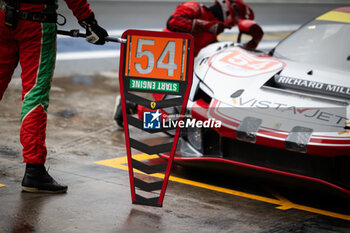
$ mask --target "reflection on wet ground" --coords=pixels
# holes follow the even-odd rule
[[[350,222],[342,219],[293,208],[280,209],[278,205],[247,197],[216,190],[170,180],[163,208],[136,206],[131,204],[128,172],[124,170],[100,165],[93,162],[110,159],[125,157],[124,137],[122,131],[117,130],[112,119],[115,98],[118,92],[118,83],[116,78],[97,76],[77,80],[72,77],[54,79],[48,116],[47,144],[49,153],[47,164],[51,174],[60,182],[69,185],[68,193],[63,195],[31,194],[21,192],[20,185],[24,170],[21,160],[21,148],[19,140],[21,87],[15,83],[11,85],[0,105],[0,175],[0,189],[0,232],[157,232],[306,232],[347,232],[350,227]],[[179,166],[174,166],[172,175],[182,179],[236,192],[278,200],[275,193],[296,204],[349,215],[349,200],[325,195],[321,192],[295,187],[284,187],[252,177],[243,176],[241,171],[234,174],[221,173],[214,170],[201,170]]]
[[[41,215],[43,211],[43,207],[48,200],[55,197],[55,195],[44,195],[46,196],[35,194],[31,194],[22,192],[19,196],[18,200],[15,200],[17,207],[15,208],[15,212],[14,216],[13,223],[9,232],[15,233],[32,232],[36,232],[36,227],[41,220]]]

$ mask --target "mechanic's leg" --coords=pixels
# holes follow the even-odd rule
[[[24,162],[32,164],[36,163],[41,164],[45,163],[47,151],[45,143],[47,115],[46,113],[49,103],[49,94],[55,61],[56,45],[55,26],[48,26],[48,23],[43,24],[26,21],[21,25],[22,27],[19,41],[20,45],[20,62],[22,69],[22,82],[23,88],[22,95],[23,103],[21,115],[21,142],[23,146],[23,150]]]
[[[122,109],[121,97],[119,94],[116,99],[116,103],[114,111],[114,119],[116,124],[118,128],[122,129],[124,127]],[[126,101],[126,110],[127,114],[133,114],[137,113],[138,107],[138,105],[132,102],[128,101]]]
[[[26,21],[22,21],[20,31],[22,32],[18,35],[20,46],[19,52],[20,54],[20,62],[22,69],[22,80],[23,90],[22,94],[23,104],[21,115],[21,123],[22,121],[20,136],[21,142],[23,146],[23,152],[24,162],[27,163],[25,175],[22,182],[22,190],[30,192],[66,192],[67,186],[59,185],[47,172],[44,166],[46,159],[47,151],[45,143],[47,116],[47,110],[49,103],[49,93],[55,64],[56,48],[56,25],[51,23],[39,23]]]
[[[14,71],[18,63],[18,46],[15,40],[12,38],[13,30],[6,27],[1,22],[4,22],[4,12],[0,11],[0,102],[6,89],[10,81]]]
[[[146,111],[153,111],[149,109],[140,105],[134,103],[127,100],[126,99],[125,107],[126,105],[126,110],[127,114],[134,114],[138,113],[139,119],[143,120],[143,112]],[[116,99],[116,103],[114,111],[114,119],[116,124],[119,129],[122,129],[124,126],[123,116],[122,109],[121,97],[119,94]],[[163,94],[152,94],[154,100],[158,101],[162,100],[165,95]]]

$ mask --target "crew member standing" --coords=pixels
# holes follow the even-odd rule
[[[16,67],[20,63],[22,71],[21,75],[22,83],[22,96],[23,104],[21,114],[21,121],[20,140],[23,147],[23,160],[26,164],[26,168],[22,184],[22,190],[29,192],[44,192],[53,193],[66,192],[68,186],[59,184],[49,175],[44,166],[46,160],[47,152],[45,142],[47,118],[47,111],[49,103],[49,93],[55,65],[57,29],[56,25],[57,19],[56,9],[58,8],[57,0],[0,0],[0,100],[1,100]],[[68,6],[78,20],[81,26],[85,28],[87,35],[86,40],[91,43],[101,45],[105,43],[105,37],[109,35],[104,29],[99,26],[91,9],[86,0],[65,0]]]

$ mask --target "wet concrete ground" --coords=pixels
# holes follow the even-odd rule
[[[175,166],[172,175],[179,178],[169,182],[163,208],[131,205],[128,173],[120,165],[113,167],[94,163],[98,161],[125,157],[123,131],[117,130],[112,119],[115,97],[118,92],[116,76],[102,76],[88,77],[80,76],[54,79],[48,116],[47,144],[48,154],[47,166],[50,172],[58,181],[69,185],[68,193],[57,195],[21,193],[20,184],[24,170],[19,139],[21,96],[21,84],[19,79],[13,79],[0,105],[0,184],[6,185],[0,187],[0,232],[153,232],[312,232],[350,232],[350,209],[349,199],[327,195],[316,190],[306,190],[298,187],[288,189],[273,183],[239,175],[223,174],[218,172],[197,170]]]

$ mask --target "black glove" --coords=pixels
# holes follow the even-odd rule
[[[222,33],[226,28],[231,28],[231,27],[221,22],[217,23],[214,26],[211,31],[213,34],[218,35]]]
[[[89,17],[81,21],[79,21],[79,23],[82,27],[86,29],[86,41],[93,44],[101,45],[105,44],[105,37],[109,36],[108,35],[107,31],[98,25],[97,21],[96,21],[94,13],[91,13]]]

